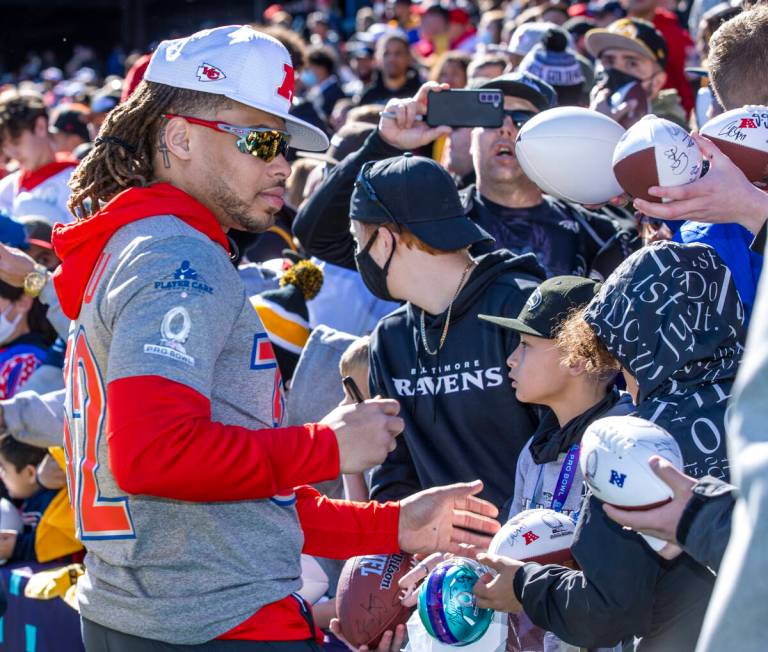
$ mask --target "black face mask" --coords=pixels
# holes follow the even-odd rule
[[[612,94],[624,86],[631,83],[636,82],[642,84],[644,80],[641,79],[616,69],[604,69],[596,74],[595,81],[595,86],[601,88],[610,90]]]
[[[383,268],[379,267],[370,254],[370,250],[379,233],[378,229],[371,237],[362,251],[355,253],[355,259],[356,265],[364,283],[370,292],[376,297],[382,300],[392,302],[397,301],[390,293],[387,286],[387,275],[390,264],[395,251],[396,241],[392,235],[392,250]]]

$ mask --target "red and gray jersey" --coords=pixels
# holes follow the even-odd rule
[[[125,190],[86,220],[54,228],[53,244],[63,263],[53,278],[63,313],[73,320],[66,363],[65,447],[70,495],[75,510],[77,530],[87,549],[86,574],[78,586],[82,616],[105,626],[134,635],[179,644],[198,644],[218,637],[257,640],[297,640],[313,634],[291,594],[300,587],[300,553],[341,558],[367,553],[397,552],[399,506],[334,502],[306,485],[337,477],[340,455],[333,430],[324,425],[282,426],[284,405],[280,373],[268,338],[229,258],[227,238],[213,214],[193,198],[167,183]]]
[[[108,462],[108,440],[103,430],[109,386],[124,378],[145,379],[136,390],[154,392],[156,378],[171,380],[208,399],[212,421],[256,429],[281,425],[284,405],[279,371],[266,334],[224,249],[174,216],[158,216],[130,224],[117,231],[103,251],[87,287],[81,311],[70,336],[66,412],[71,457],[78,461],[70,478],[76,509],[78,535],[87,547],[87,574],[80,583],[81,615],[107,627],[153,639],[190,644],[210,640],[236,626],[266,604],[282,598],[301,587],[299,558],[303,541],[291,494],[272,499],[213,503],[174,501],[127,494],[117,483]],[[157,475],[168,470],[158,466]]]

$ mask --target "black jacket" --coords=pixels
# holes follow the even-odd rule
[[[502,247],[519,254],[534,252],[548,275],[569,274],[604,278],[631,253],[636,235],[607,213],[601,214],[546,196],[540,206],[529,209],[511,209],[499,206],[479,196],[474,185],[461,192],[466,214],[496,238],[495,244],[481,243],[472,248],[472,254],[479,255]],[[387,144],[375,130],[359,150],[338,164],[302,207],[293,223],[293,231],[308,253],[330,263],[354,269],[354,242],[349,230],[349,207],[356,177],[365,162],[401,155],[402,151]]]
[[[603,281],[633,251],[637,240],[633,231],[622,228],[618,222],[605,214],[600,214],[544,194],[541,204],[528,208],[510,208],[499,205],[480,195],[475,186],[469,186],[461,192],[467,214],[496,239],[492,245],[487,243],[476,246],[476,252],[487,248],[506,248],[516,253],[534,253],[549,276],[572,275],[590,277]]]
[[[585,311],[585,318],[605,346],[639,381],[639,402],[633,414],[651,420],[666,429],[679,443],[687,473],[696,477],[708,473],[727,479],[728,469],[724,424],[725,410],[742,349],[743,311],[729,271],[711,247],[664,242],[637,251],[617,269]],[[532,621],[571,644],[592,647],[611,646],[633,637],[642,638],[638,650],[683,652],[694,649],[714,582],[714,575],[686,553],[669,563],[654,553],[636,533],[627,532],[606,516],[599,501],[588,495],[584,505],[571,550],[582,571],[555,566],[525,565],[515,576],[515,591]]]
[[[737,497],[736,487],[710,476],[706,476],[699,479],[693,490],[693,495],[686,506],[677,528],[676,537],[681,546],[696,560],[717,574],[731,535],[731,526],[733,511]]]
[[[531,292],[543,278],[543,273],[533,256],[517,256],[503,250],[480,257],[479,263],[453,305],[450,327],[443,347],[435,357],[425,351],[419,330],[421,310],[408,303],[381,320],[371,338],[370,357],[370,394],[396,398],[401,404],[406,429],[397,440],[397,447],[373,473],[371,496],[379,500],[398,499],[424,488],[479,478],[486,484],[482,495],[500,508],[513,493],[516,462],[520,451],[535,429],[537,422],[535,411],[517,401],[507,377],[505,360],[518,344],[518,334],[477,319],[478,314],[517,315]],[[430,350],[437,346],[444,323],[444,316],[426,316],[426,333]]]
[[[409,98],[415,95],[423,83],[416,70],[410,69],[407,74],[405,83],[400,88],[393,90],[386,87],[382,76],[377,70],[370,84],[363,89],[360,97],[355,99],[358,105],[375,104],[386,104],[389,99],[396,98]]]

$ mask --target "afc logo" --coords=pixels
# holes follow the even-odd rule
[[[741,129],[754,129],[758,127],[754,119],[750,118],[742,118],[740,124],[738,128]]]
[[[254,337],[250,363],[250,368],[256,370],[274,370],[274,382],[272,398],[272,417],[273,427],[279,427],[282,425],[285,411],[285,399],[283,394],[281,373],[271,344],[266,333],[256,333]]]
[[[619,488],[623,488],[626,478],[626,474],[622,473],[621,474],[614,470],[611,470],[610,478],[608,483],[618,486]]]
[[[215,66],[207,63],[203,63],[196,69],[196,75],[199,81],[204,82],[209,82],[218,81],[227,77],[222,70]]]
[[[533,532],[529,530],[529,531],[522,534],[526,546],[529,545],[539,539],[540,537]]]

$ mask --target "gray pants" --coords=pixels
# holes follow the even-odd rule
[[[225,640],[216,640],[197,645],[177,645],[138,637],[107,628],[83,618],[81,622],[82,632],[86,652],[321,652],[321,648],[314,640],[269,642],[257,641]]]

